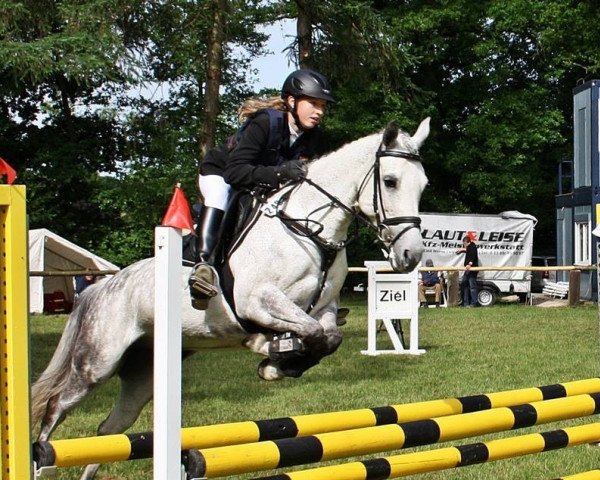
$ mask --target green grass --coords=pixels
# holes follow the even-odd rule
[[[366,298],[350,296],[342,304],[351,308],[348,324],[343,327],[344,341],[338,352],[299,378],[273,383],[260,381],[255,373],[260,357],[246,351],[208,351],[195,355],[184,363],[183,380],[183,426],[190,426],[378,406],[544,385],[598,376],[598,310],[595,305],[576,308],[542,308],[523,305],[505,305],[476,309],[427,309],[420,312],[420,346],[428,351],[420,357],[391,356],[365,357],[359,352],[366,348]],[[520,458],[421,475],[425,479],[548,479],[600,467],[600,447],[584,445]],[[114,379],[88,397],[56,431],[55,439],[91,435],[110,410],[118,383]],[[41,372],[57,343],[65,320],[64,316],[33,316],[32,321],[32,367],[35,377]],[[152,466],[149,460],[103,466],[97,479],[152,479]],[[588,423],[594,419],[584,418],[515,431],[508,435],[519,435]],[[151,408],[147,408],[131,431],[151,430]],[[438,445],[437,448],[489,440],[507,435],[497,434]],[[79,468],[60,470],[58,480],[78,478]],[[272,472],[230,478],[247,479]],[[398,455],[400,451],[382,453],[374,456]]]

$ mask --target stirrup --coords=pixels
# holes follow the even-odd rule
[[[192,296],[199,298],[211,298],[217,295],[218,291],[216,287],[211,283],[204,280],[205,279],[191,278],[190,281],[190,288]]]
[[[214,297],[218,294],[218,290],[214,283],[217,278],[212,269],[208,264],[202,264],[202,263],[195,266],[189,278],[188,282],[190,289],[190,294],[192,298],[192,306],[198,310],[206,310],[208,306],[208,302],[210,298]],[[207,267],[203,271],[199,271],[201,266]]]

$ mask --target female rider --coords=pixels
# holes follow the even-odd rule
[[[218,242],[218,233],[227,205],[231,188],[251,190],[257,187],[265,189],[276,189],[288,182],[297,182],[306,176],[304,161],[322,153],[323,138],[318,126],[326,110],[327,103],[334,101],[329,83],[324,76],[312,70],[302,69],[292,73],[285,79],[280,96],[264,100],[250,99],[240,107],[240,120],[246,122],[239,133],[234,146],[230,143],[209,151],[200,167],[199,186],[204,202],[197,228],[196,263],[189,280],[193,307],[202,310],[206,308],[208,299],[218,293],[214,285],[215,278],[211,268],[214,250]],[[272,109],[283,112],[279,117],[282,123],[277,132],[281,138],[273,139],[272,116],[266,109]]]

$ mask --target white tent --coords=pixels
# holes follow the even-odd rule
[[[79,246],[46,229],[35,229],[29,231],[29,272],[45,272],[95,270],[109,271],[119,270],[117,266]],[[42,313],[44,309],[44,294],[60,291],[64,294],[67,301],[72,303],[74,298],[74,281],[72,276],[29,276],[29,311],[35,313]]]

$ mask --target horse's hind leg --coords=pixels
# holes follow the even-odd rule
[[[97,432],[98,436],[121,433],[133,425],[139,416],[143,408],[152,398],[153,390],[153,353],[151,348],[133,348],[128,352],[118,373],[121,380],[120,392],[117,402],[108,416],[100,425]],[[100,465],[96,464],[89,464],[85,468],[79,480],[89,480],[93,479]]]
[[[133,348],[127,354],[118,372],[121,382],[120,394],[116,404],[111,412],[98,428],[98,435],[103,435],[123,432],[133,425],[144,406],[152,399],[153,389],[153,350],[149,348]]]
[[[128,346],[117,343],[112,346],[112,351],[108,353],[101,350],[99,343],[89,342],[89,338],[102,338],[97,334],[88,332],[88,339],[79,340],[71,355],[70,364],[62,390],[48,399],[45,413],[42,419],[40,433],[37,441],[47,441],[54,430],[64,419],[69,412],[92,390],[103,383],[114,374],[125,351]]]

